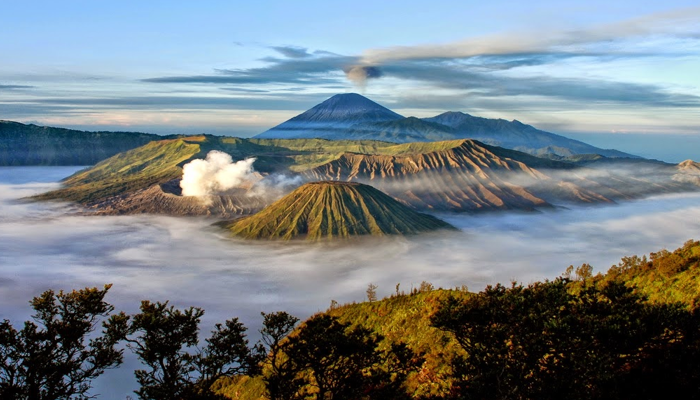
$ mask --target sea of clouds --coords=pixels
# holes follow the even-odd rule
[[[0,319],[9,319],[18,324],[30,316],[29,300],[46,289],[67,290],[114,283],[107,300],[123,311],[137,312],[140,300],[169,301],[177,307],[199,306],[206,310],[202,328],[205,333],[216,323],[237,315],[250,329],[254,341],[260,325],[260,312],[285,310],[302,318],[328,307],[332,299],[341,302],[362,301],[369,282],[377,284],[380,297],[393,293],[398,282],[406,292],[426,279],[439,288],[466,285],[476,292],[491,283],[517,281],[525,283],[559,276],[569,264],[591,263],[597,271],[605,271],[623,256],[679,247],[690,238],[700,239],[700,193],[661,196],[614,205],[561,209],[535,213],[493,213],[476,216],[451,214],[438,215],[460,229],[458,233],[441,233],[409,238],[395,237],[327,244],[249,242],[227,237],[207,219],[154,216],[85,216],[74,213],[74,207],[61,203],[33,203],[20,199],[58,186],[57,181],[78,169],[74,167],[0,167]],[[96,391],[103,399],[124,398],[134,388],[133,369],[138,365],[131,357],[120,370],[110,371],[97,381]]]

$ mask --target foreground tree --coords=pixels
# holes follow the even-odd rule
[[[303,380],[297,378],[299,370],[293,361],[283,353],[283,340],[292,332],[299,321],[299,319],[285,312],[261,313],[263,317],[263,327],[260,331],[261,335],[261,343],[258,349],[259,354],[266,354],[263,363],[264,373],[263,378],[267,391],[268,399],[273,400],[281,400],[292,399],[303,384]]]
[[[352,327],[328,315],[318,315],[309,319],[284,340],[278,340],[279,336],[268,335],[268,340],[263,329],[263,340],[278,345],[268,347],[279,351],[271,351],[268,356],[268,365],[265,372],[265,380],[271,399],[315,399],[319,400],[370,399],[379,398],[388,400],[408,398],[403,385],[407,374],[420,364],[420,358],[404,345],[395,345],[385,352],[378,349],[382,337],[361,326]],[[278,314],[279,319],[275,326],[284,328],[272,331],[278,333],[288,331],[296,323],[296,319],[290,320]]]
[[[106,285],[103,290],[90,288],[69,292],[59,292],[47,291],[30,302],[36,314],[32,316],[34,321],[25,321],[23,329],[17,330],[6,320],[0,324],[0,399],[54,400],[59,399],[86,399],[93,379],[99,376],[107,369],[119,366],[123,360],[122,350],[116,348],[117,344],[126,337],[128,317],[122,313],[111,315],[115,308],[103,300],[112,285]],[[101,323],[102,331],[97,335],[92,334]]]
[[[201,350],[196,348],[198,341],[199,324],[204,311],[195,307],[181,311],[166,303],[152,303],[144,300],[141,305],[141,312],[133,317],[129,330],[132,338],[128,339],[129,346],[149,369],[134,371],[140,387],[136,392],[140,399],[159,400],[192,399],[213,399],[218,398],[210,389],[211,385],[222,376],[242,374],[256,374],[258,361],[255,353],[249,348],[245,333],[246,329],[236,318],[227,321],[223,324],[217,324],[210,338],[206,339],[207,345]]]
[[[524,286],[519,285],[490,287],[466,301],[453,298],[446,301],[433,317],[433,325],[452,333],[467,355],[456,360],[453,367],[456,377],[454,398],[527,399],[606,399],[674,397],[686,393],[695,398],[700,397],[700,389],[697,384],[700,374],[696,360],[700,352],[700,320],[697,313],[675,304],[655,305],[646,302],[622,283],[613,281],[599,287],[595,285],[579,286],[566,279]]]

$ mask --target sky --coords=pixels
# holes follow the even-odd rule
[[[517,119],[548,131],[601,138],[634,135],[671,135],[696,138],[700,133],[700,8],[695,1],[509,1],[356,1],[343,3],[315,1],[204,1],[200,2],[142,1],[113,2],[5,0],[0,13],[0,119],[93,130],[136,130],[160,133],[207,133],[244,136],[255,135],[309,108],[336,93],[359,92],[403,115],[426,117],[450,110],[493,118]]]

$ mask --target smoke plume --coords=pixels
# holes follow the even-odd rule
[[[372,79],[379,78],[383,75],[379,67],[375,66],[369,66],[355,65],[357,66],[352,66],[344,70],[347,78],[358,86],[362,88],[366,86],[368,80]]]
[[[183,166],[183,175],[180,185],[182,189],[182,195],[187,196],[205,196],[223,192],[247,183],[252,184],[261,179],[260,175],[255,173],[253,166],[256,158],[248,158],[234,163],[230,155],[220,151],[212,150],[207,154],[206,159],[196,159]]]

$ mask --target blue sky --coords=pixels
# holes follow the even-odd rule
[[[264,131],[336,93],[359,92],[404,115],[431,116],[447,110],[465,111],[479,116],[515,119],[561,134],[671,134],[700,135],[700,20],[700,9],[695,1],[595,1],[584,2],[540,1],[357,1],[343,3],[322,1],[226,1],[176,2],[7,1],[0,5],[0,119],[91,129],[143,130],[160,133],[204,132],[247,136]]]

